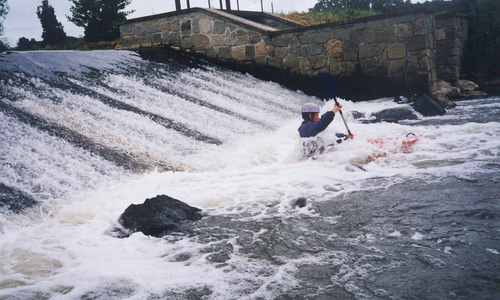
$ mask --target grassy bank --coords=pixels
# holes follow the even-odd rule
[[[286,14],[280,14],[280,16],[289,20],[293,21],[302,25],[315,25],[320,24],[340,21],[358,18],[380,14],[380,12],[372,10],[349,9],[345,10],[334,11],[316,12],[314,11],[298,13],[300,12],[294,12]]]

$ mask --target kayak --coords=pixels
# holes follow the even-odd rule
[[[369,143],[381,149],[391,153],[397,153],[401,152],[404,153],[408,153],[412,151],[412,148],[415,143],[418,142],[422,135],[408,135],[404,137],[391,137],[369,138],[366,139]]]
[[[410,153],[414,144],[420,140],[421,135],[408,134],[407,136],[401,137],[390,137],[368,138],[364,138],[368,143],[374,146],[374,153],[370,157],[373,159],[386,156],[392,153]],[[301,138],[301,159],[311,158],[316,159],[317,156],[321,154],[330,152],[335,150],[335,144],[339,144],[350,140],[345,140],[346,136],[344,134],[338,133],[336,135],[338,139],[334,144],[326,144],[324,140],[320,137],[306,138]]]

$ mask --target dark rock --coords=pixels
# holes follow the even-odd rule
[[[357,111],[352,111],[351,113],[353,118],[356,119],[358,119],[365,118],[365,114]]]
[[[17,189],[8,186],[0,182],[0,209],[7,209],[17,213],[21,212],[23,209],[34,206],[38,202],[23,192]]]
[[[293,208],[297,207],[301,208],[305,207],[307,203],[307,199],[302,197],[300,198],[299,198],[294,202],[292,206]]]
[[[436,89],[434,94],[439,95],[444,95],[450,99],[455,99],[460,97],[460,88],[452,86],[449,82],[442,80],[437,80],[436,85]]]
[[[425,116],[431,116],[442,115],[446,113],[446,111],[444,107],[437,102],[430,96],[426,94],[421,94],[423,95],[413,95],[410,99],[410,101],[414,103],[413,104],[414,109],[420,113]]]
[[[192,222],[199,220],[203,217],[200,209],[190,206],[183,202],[165,195],[160,195],[147,200],[142,204],[137,205],[131,204],[120,217],[118,222],[127,230],[118,233],[119,237],[128,237],[131,233],[139,231],[145,234],[157,237],[161,237],[170,233],[188,231]]]
[[[407,108],[396,108],[394,109],[387,109],[373,114],[373,115],[376,119],[372,122],[389,122],[396,123],[400,121],[401,120],[414,120],[418,119],[417,115],[414,112]]]
[[[442,106],[444,108],[451,108],[456,107],[456,103],[455,103],[448,98],[449,97],[444,94],[440,94],[434,94],[432,95],[432,99]]]
[[[404,99],[399,96],[395,97],[393,101],[397,103],[403,103],[405,102]]]
[[[471,81],[465,80],[457,80],[454,84],[455,87],[459,88],[461,92],[472,91],[478,90],[479,88],[479,86],[475,83]]]

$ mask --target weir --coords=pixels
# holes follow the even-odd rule
[[[330,72],[339,82],[339,96],[355,99],[378,96],[390,96],[412,93],[433,93],[437,78],[454,81],[459,78],[463,48],[467,35],[467,20],[464,16],[453,14],[436,16],[433,12],[423,11],[380,15],[345,21],[309,26],[303,26],[272,14],[258,12],[221,10],[201,8],[193,8],[128,20],[120,25],[122,48],[152,53],[160,58],[174,55],[178,52],[198,56],[234,69],[250,73],[260,78],[276,81],[286,86],[319,96],[327,96],[318,84],[317,72]]]

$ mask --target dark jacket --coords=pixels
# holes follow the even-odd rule
[[[318,121],[309,123],[309,122],[304,121],[300,126],[298,129],[301,138],[302,137],[303,138],[316,136],[319,133],[326,129],[331,122],[332,122],[334,118],[334,113],[331,111],[327,111],[329,112],[324,113]]]

